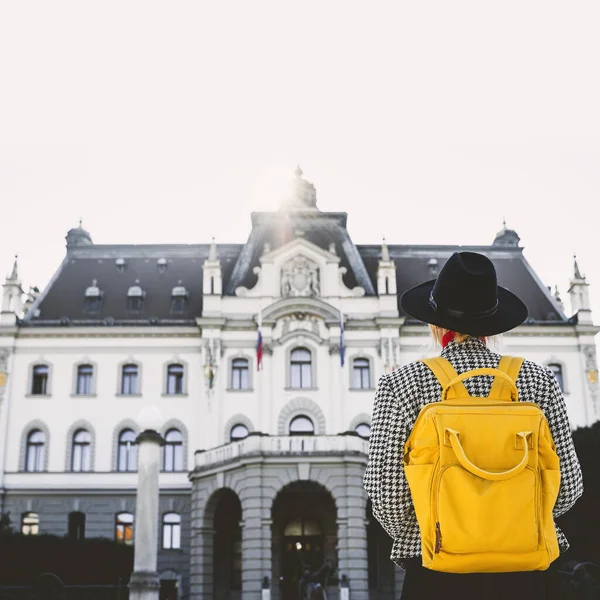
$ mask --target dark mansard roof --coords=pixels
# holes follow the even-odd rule
[[[209,256],[211,244],[175,245],[94,245],[90,234],[79,226],[67,234],[67,255],[47,287],[37,299],[21,323],[25,326],[54,325],[194,325],[196,317],[202,316],[203,263]],[[313,185],[301,178],[302,172],[298,168],[293,197],[277,212],[252,212],[252,227],[247,243],[218,245],[218,257],[221,263],[224,295],[233,296],[239,287],[253,288],[258,278],[254,271],[266,247],[275,250],[300,236],[324,250],[334,251],[340,258],[340,266],[347,268],[343,278],[347,288],[362,287],[368,297],[376,295],[377,271],[381,253],[381,245],[354,245],[347,229],[347,214],[342,212],[321,212],[316,206],[316,192]],[[398,296],[414,285],[433,278],[453,252],[463,250],[485,253],[495,264],[500,284],[517,294],[528,305],[530,322],[561,324],[569,322],[548,290],[537,277],[523,256],[518,235],[504,226],[492,245],[472,247],[420,245],[388,245],[389,253],[396,266]],[[186,300],[183,312],[174,310],[174,290],[185,288]],[[144,294],[140,311],[128,304],[128,295],[139,293]],[[99,294],[102,300],[91,311],[85,295],[93,297]]]
[[[81,247],[70,251],[47,288],[25,318],[23,325],[193,325],[202,312],[202,266],[209,253],[210,244],[192,245],[100,245]],[[567,319],[557,306],[550,293],[539,280],[518,249],[492,247],[415,246],[389,245],[390,254],[396,265],[398,296],[414,285],[434,277],[453,251],[470,250],[487,254],[495,264],[500,284],[519,295],[528,306],[530,319],[536,322],[566,323]],[[335,222],[339,216],[328,221],[315,223],[316,227],[307,227],[303,234],[305,238],[323,249],[328,249],[333,242],[342,264],[348,269],[344,279],[348,288],[361,285],[369,296],[376,293],[376,275],[381,253],[381,245],[354,245],[345,229]],[[293,239],[293,231],[276,232],[263,224],[253,229],[247,244],[230,244],[217,246],[222,269],[224,295],[234,295],[238,286],[253,287],[257,279],[253,272],[266,241],[274,249]],[[127,304],[128,291],[137,281],[145,294],[142,309],[139,313],[129,310]],[[102,294],[100,310],[94,313],[86,312],[85,294],[95,281]],[[179,285],[185,286],[188,296],[184,314],[172,313],[172,290]],[[166,268],[159,266],[159,259],[166,259]],[[117,258],[124,261],[124,267],[117,267]]]

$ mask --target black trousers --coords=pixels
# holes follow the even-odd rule
[[[402,591],[401,600],[421,600],[438,598],[468,600],[558,600],[559,594],[555,570],[526,572],[483,574],[452,574],[432,571],[421,566],[421,559],[412,559],[406,562],[406,572]]]

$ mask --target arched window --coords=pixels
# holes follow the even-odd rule
[[[32,382],[31,395],[46,395],[48,392],[48,385],[49,367],[46,365],[34,365],[32,373]]]
[[[72,442],[71,470],[75,472],[86,472],[91,470],[91,435],[86,429],[80,429],[75,432]]]
[[[367,439],[370,437],[371,429],[370,425],[369,425],[365,423],[361,423],[355,427],[355,430],[361,438]]]
[[[238,441],[247,437],[249,432],[246,426],[241,424],[237,424],[232,427],[230,434],[230,442]]]
[[[40,472],[44,470],[45,456],[45,435],[40,429],[34,429],[27,435],[26,450],[25,470],[29,472]]]
[[[183,386],[184,368],[182,364],[169,364],[167,370],[167,394],[183,394]]]
[[[131,472],[137,470],[137,447],[135,443],[136,439],[136,435],[134,431],[130,429],[125,429],[119,434],[118,449],[118,455],[117,470],[123,472]]]
[[[167,513],[163,515],[162,530],[162,547],[165,549],[177,549],[181,548],[181,516],[176,513]]]
[[[553,373],[558,382],[560,388],[564,393],[564,384],[562,368],[561,364],[556,363],[552,363],[547,365],[548,367]]]
[[[134,364],[127,364],[122,367],[122,375],[121,394],[125,395],[129,395],[138,393],[138,366]]]
[[[243,358],[237,358],[232,360],[231,378],[231,389],[236,390],[245,390],[249,388],[249,363],[247,359]]]
[[[84,513],[80,512],[71,512],[68,516],[68,537],[72,539],[79,540],[83,540],[85,537],[85,527],[86,517]]]
[[[305,348],[295,348],[290,355],[290,387],[295,388],[312,388],[312,359],[310,351]]]
[[[22,515],[21,526],[21,533],[24,535],[37,535],[39,532],[39,514],[32,512],[27,512]]]
[[[315,431],[314,429],[314,425],[311,419],[304,415],[300,415],[293,418],[289,426],[289,435],[314,435]]]
[[[81,395],[88,395],[92,394],[93,365],[86,364],[84,365],[78,365],[77,371],[76,394]]]
[[[115,524],[115,540],[119,543],[130,545],[133,545],[133,531],[134,515],[127,512],[121,512],[116,515]]]
[[[170,429],[165,435],[164,458],[164,462],[163,467],[164,471],[183,471],[183,437],[180,431],[176,429]]]
[[[370,362],[368,358],[355,358],[353,362],[353,388],[358,389],[370,389]]]

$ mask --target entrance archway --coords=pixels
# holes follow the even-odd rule
[[[242,512],[240,501],[236,494],[227,488],[218,491],[212,499],[214,502],[212,564],[213,568],[212,587],[212,597],[216,600],[236,600],[241,598],[242,574],[241,520]]]
[[[337,540],[337,511],[333,497],[325,488],[314,482],[308,481],[296,481],[283,488],[276,497],[272,507],[273,565],[274,597],[283,600],[299,600],[299,584],[304,570],[314,572],[322,568],[327,560],[336,566],[337,562],[336,550]]]

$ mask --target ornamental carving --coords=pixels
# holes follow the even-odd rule
[[[311,297],[320,296],[319,268],[316,263],[302,256],[297,256],[283,264],[281,272],[281,295],[284,297]]]

